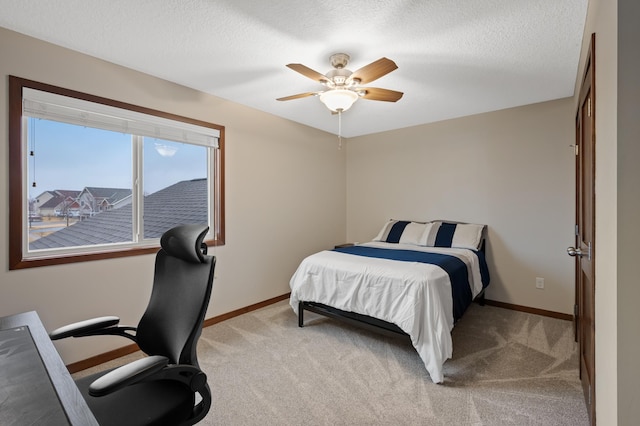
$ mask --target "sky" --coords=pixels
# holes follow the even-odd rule
[[[28,160],[29,197],[34,198],[46,191],[59,190],[81,190],[86,187],[132,188],[132,136],[111,131],[73,125],[42,119],[29,119],[28,132],[28,150],[34,153]],[[143,154],[144,184],[144,194],[150,194],[180,181],[207,177],[207,165],[206,148],[199,146],[145,137]]]

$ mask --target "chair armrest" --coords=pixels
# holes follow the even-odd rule
[[[57,340],[69,337],[77,337],[95,334],[100,334],[99,331],[113,326],[119,324],[119,318],[114,316],[106,316],[73,323],[59,328],[49,333],[49,335],[52,340]]]
[[[143,358],[120,367],[102,376],[90,384],[89,389],[89,395],[96,397],[104,396],[137,382],[141,381],[163,369],[168,363],[168,358],[163,356],[152,356]]]

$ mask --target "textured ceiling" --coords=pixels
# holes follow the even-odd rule
[[[352,56],[348,69],[355,70],[382,57],[394,60],[399,69],[367,85],[405,92],[404,97],[396,103],[360,100],[342,116],[342,135],[350,137],[571,96],[574,89],[588,0],[361,0],[355,1],[259,0],[0,0],[0,26],[323,130],[337,134],[338,121],[315,96],[279,103],[276,98],[304,92],[323,90],[323,86],[285,67],[289,63],[301,63],[323,74],[330,70],[329,55],[342,51]]]

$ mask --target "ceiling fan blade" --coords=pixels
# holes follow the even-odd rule
[[[362,98],[370,100],[380,101],[395,102],[402,98],[403,92],[396,91],[387,89],[375,88],[371,88],[367,87],[362,89],[366,92],[365,93]]]
[[[321,92],[305,92],[307,93],[302,93],[285,97],[279,98],[275,100],[281,101],[285,101],[302,98],[311,96],[315,96]]]
[[[313,80],[324,84],[329,81],[326,76],[304,65],[292,63],[293,64],[287,64],[286,66],[295,71]]]
[[[395,62],[385,57],[383,57],[355,71],[349,76],[349,80],[358,80],[360,84],[366,84],[375,80],[393,71],[398,68]]]

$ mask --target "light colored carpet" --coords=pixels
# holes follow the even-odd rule
[[[202,425],[589,425],[578,373],[577,345],[573,340],[573,327],[571,322],[488,306],[472,305],[453,330],[454,354],[445,364],[445,380],[443,384],[433,384],[420,359],[408,339],[382,335],[306,312],[305,328],[297,328],[297,319],[286,300],[206,328],[203,332],[198,349],[200,364],[208,376],[213,395],[213,405]],[[139,353],[108,363],[113,365],[137,358]]]

